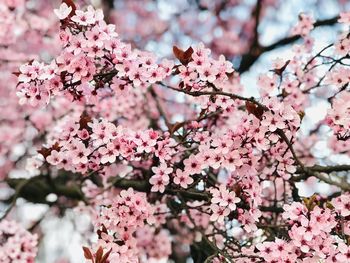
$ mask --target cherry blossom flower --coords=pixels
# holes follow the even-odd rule
[[[350,24],[350,12],[341,12],[340,15],[340,17],[338,21],[341,23],[348,24]]]
[[[312,16],[303,13],[299,15],[299,21],[297,25],[292,29],[292,34],[295,35],[302,35],[303,37],[307,36],[314,27],[313,25],[315,22],[315,21]]]
[[[186,189],[190,185],[194,182],[193,178],[189,176],[189,174],[179,169],[177,169],[176,172],[176,176],[174,178],[174,183],[181,186],[181,187]]]
[[[169,179],[168,176],[159,176],[155,175],[150,178],[149,181],[152,186],[151,191],[154,192],[158,192],[163,193],[165,190],[166,185],[170,184],[169,183]]]
[[[190,175],[196,174],[201,172],[202,168],[201,168],[199,160],[193,155],[191,155],[188,159],[184,160],[185,169],[185,173],[186,172]]]
[[[47,162],[53,165],[56,165],[60,163],[61,161],[61,157],[59,153],[60,152],[58,152],[55,150],[51,151],[51,154],[46,158]]]
[[[210,220],[213,221],[217,221],[219,223],[223,223],[226,216],[227,217],[229,215],[230,211],[228,208],[222,207],[215,204],[214,204],[210,206],[212,213],[211,217],[210,215]]]
[[[95,23],[94,15],[93,12],[85,12],[80,10],[76,10],[75,13],[75,15],[70,19],[78,24],[84,26],[90,25]]]
[[[67,5],[66,3],[62,3],[59,8],[60,9],[54,9],[54,12],[59,19],[62,20],[63,20],[68,17],[68,16],[72,11],[72,7]]]

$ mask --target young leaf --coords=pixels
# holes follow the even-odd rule
[[[173,48],[173,52],[176,58],[180,60],[183,58],[184,52],[184,51],[180,49],[176,46],[174,44]]]
[[[189,60],[192,58],[192,55],[194,51],[192,47],[189,47],[184,53],[184,59]]]
[[[13,72],[11,73],[17,77],[22,73],[20,72],[16,71],[18,72]]]
[[[53,150],[60,151],[61,147],[61,145],[60,147],[57,141],[55,144],[54,144],[49,148],[44,147],[44,145],[41,149],[40,148],[37,152],[41,154],[45,159],[50,155]]]
[[[85,129],[89,129],[88,123],[91,122],[92,122],[92,118],[85,112],[83,112],[80,117],[79,124],[80,125],[79,129],[81,130]]]
[[[84,253],[84,257],[89,260],[93,260],[91,261],[94,263],[94,259],[93,255],[90,250],[89,248],[83,246],[82,248],[83,248]]]
[[[173,46],[173,52],[175,56],[183,65],[187,65],[192,59],[192,55],[194,51],[192,47],[190,47],[185,51],[184,51],[176,46]]]
[[[103,254],[103,248],[101,247],[99,247],[96,253],[96,263],[101,263],[102,258]]]
[[[37,151],[40,155],[41,154],[46,160],[46,156],[47,158],[51,153],[52,149],[50,148],[43,147]]]
[[[112,251],[112,249],[111,249],[102,257],[104,258],[102,258],[100,263],[107,263],[107,260],[109,256]]]
[[[261,119],[264,112],[264,109],[263,108],[258,106],[251,102],[247,101],[246,101],[245,105],[248,112],[249,113],[253,114],[253,115],[259,119]]]

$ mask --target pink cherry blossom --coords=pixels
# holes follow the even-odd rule
[[[66,3],[62,3],[59,8],[60,9],[54,9],[54,12],[59,19],[62,20],[68,17],[68,16],[72,11],[72,7],[67,5]]]
[[[179,169],[177,169],[176,172],[176,174],[174,178],[174,183],[181,186],[181,187],[186,189],[190,185],[194,182],[193,178],[189,176],[190,175],[186,172],[182,171]]]

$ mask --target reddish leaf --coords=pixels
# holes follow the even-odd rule
[[[12,74],[18,77],[21,73],[19,72],[12,72]]]
[[[184,65],[188,64],[192,59],[192,56],[193,52],[194,52],[192,47],[190,47],[185,51],[175,46],[173,46],[173,52],[176,58]]]
[[[173,125],[172,126],[170,130],[170,133],[173,134],[178,130],[183,127],[186,123],[187,122],[177,122]]]
[[[190,59],[191,58],[194,51],[192,47],[189,47],[184,53],[184,58],[186,59]]]
[[[55,144],[51,146],[51,150],[61,151],[59,150],[62,148],[57,141]]]
[[[89,124],[92,120],[92,118],[85,112],[84,111],[80,117],[79,124],[80,124],[80,128],[79,128],[80,130],[85,129],[89,129],[88,122]]]
[[[43,147],[37,151],[39,153],[46,159],[51,153],[53,150],[60,151],[61,147],[61,145],[60,147],[57,141],[56,143],[49,148]]]
[[[264,109],[251,102],[248,101],[245,103],[247,111],[252,114],[259,119],[261,119],[264,112]]]
[[[93,260],[91,261],[94,262],[94,258],[92,253],[91,252],[89,248],[83,246],[82,248],[83,248],[84,253],[84,257],[89,260]]]
[[[173,48],[173,52],[176,58],[178,58],[180,61],[183,57],[184,53],[185,52],[174,45]]]
[[[37,151],[38,153],[42,155],[45,159],[51,154],[52,149],[50,148],[42,147],[41,149]]]
[[[103,257],[100,263],[106,263],[109,256],[112,251],[112,249],[110,249]]]
[[[101,247],[99,247],[96,253],[96,258],[95,256],[96,260],[96,263],[101,263],[101,262],[103,255],[103,248]]]
[[[107,229],[102,223],[102,230],[98,229],[97,232],[99,240],[100,239],[102,239],[102,233],[104,233],[108,234]]]

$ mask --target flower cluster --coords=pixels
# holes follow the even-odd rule
[[[350,214],[350,195],[348,194],[344,194],[340,196],[333,199],[332,199],[331,203],[338,214],[343,217],[348,217]],[[345,234],[350,235],[349,229],[347,229]]]
[[[162,193],[164,192],[165,188],[165,186],[169,184],[169,178],[170,180],[169,173],[170,175],[173,171],[173,169],[169,167],[164,163],[163,163],[158,167],[153,167],[152,170],[154,174],[149,181],[152,186],[151,192],[152,191],[156,192],[158,191]]]
[[[338,56],[345,56],[349,53],[350,39],[348,34],[346,33],[339,35],[337,41],[335,44],[335,54]]]
[[[328,110],[327,119],[326,117],[326,122],[328,126],[332,128],[333,132],[337,135],[338,139],[341,139],[346,140],[350,135],[350,94],[347,92],[341,92],[341,93],[337,95],[337,96],[332,102],[332,108]]]
[[[144,87],[162,80],[172,72],[173,63],[165,59],[158,66],[155,56],[151,53],[132,49],[130,44],[126,44],[119,39],[114,25],[107,25],[103,19],[103,14],[101,10],[95,10],[90,6],[84,11],[77,10],[71,18],[67,17],[69,9],[65,3],[56,11],[60,19],[69,20],[68,26],[71,30],[66,29],[61,32],[61,38],[64,49],[54,62],[48,65],[35,61],[21,66],[18,79],[20,84],[17,88],[21,104],[27,103],[33,106],[44,105],[54,96],[60,93],[65,94],[75,100],[85,99],[86,103],[92,103],[96,101],[95,97],[102,98],[117,88],[127,89],[132,86],[137,87]],[[74,30],[78,27],[80,31]],[[99,84],[104,81],[104,85]],[[114,85],[105,85],[108,83]]]
[[[112,123],[105,120],[101,121],[89,119],[88,115],[81,115],[81,117],[63,120],[52,135],[52,142],[50,146],[39,151],[45,157],[47,162],[53,166],[55,166],[59,169],[85,174],[89,171],[97,171],[104,167],[119,161],[125,160],[132,161],[137,160],[143,155],[156,155],[159,159],[166,158],[175,152],[171,147],[175,144],[172,139],[166,138],[163,140],[157,132],[151,129],[136,132],[122,126],[116,126]],[[27,166],[30,170],[35,171],[42,164],[36,156],[29,161],[35,165]],[[164,173],[159,169],[159,175]],[[165,173],[170,173],[167,169]],[[157,168],[153,169],[157,172]],[[163,157],[160,153],[163,152]]]
[[[27,61],[37,58],[41,55],[41,51],[47,50],[47,53],[55,54],[56,48],[52,41],[59,33],[55,30],[48,30],[58,22],[48,19],[52,11],[49,3],[44,1],[38,1],[38,6],[25,5],[25,1],[19,0],[12,1],[7,0],[0,3],[0,76],[1,80],[0,87],[0,144],[0,177],[2,181],[15,166],[14,160],[19,156],[13,152],[14,147],[21,145],[32,138],[32,134],[27,130],[31,129],[28,119],[33,119],[41,113],[19,105],[15,90],[17,82],[17,78],[13,72],[18,72],[18,67]],[[50,116],[50,112],[41,115]],[[41,40],[45,34],[45,41]],[[39,11],[39,2],[41,3]]]
[[[304,37],[308,36],[310,32],[314,27],[315,19],[314,21],[313,17],[307,14],[303,13],[302,12],[299,16],[299,20],[297,24],[292,29],[292,35],[300,35]]]
[[[201,43],[193,48],[188,64],[184,63],[178,67],[179,75],[182,84],[186,89],[190,89],[197,90],[205,88],[208,84],[211,85],[219,86],[228,80],[228,75],[234,71],[231,62],[227,61],[224,56],[220,56],[218,60],[213,59],[210,55],[211,52],[210,49],[205,48],[203,43]]]
[[[163,229],[156,233],[156,229],[149,226],[145,226],[145,227],[138,229],[136,233],[137,242],[137,246],[141,254],[144,255],[140,260],[140,262],[147,262],[155,260],[167,259],[170,255],[172,251],[171,246],[171,240],[167,231]]]
[[[236,197],[236,195],[234,191],[229,191],[226,187],[225,185],[220,185],[219,189],[212,189],[211,192],[213,197],[212,197],[211,201],[212,205],[211,206],[212,214],[210,218],[211,221],[216,221],[220,223],[224,222],[224,218],[228,216],[231,212],[236,210],[236,204],[240,202],[240,198]]]
[[[303,260],[303,262],[313,262],[325,260],[325,262],[348,262],[350,257],[349,248],[345,243],[334,234],[339,232],[348,235],[348,232],[344,232],[344,225],[343,229],[339,228],[343,223],[336,215],[332,209],[318,206],[313,201],[313,197],[309,200],[304,204],[295,202],[290,205],[284,205],[284,210],[283,217],[291,227],[288,233],[290,241],[277,238],[274,242],[264,242],[256,246],[260,251],[262,256],[266,262],[277,262],[280,260],[285,260],[282,262],[298,262],[298,260]],[[343,206],[348,202],[347,196],[340,196],[331,202],[337,206],[335,209],[339,214],[343,213],[349,215],[349,209]],[[342,208],[342,212],[340,212],[339,208]]]
[[[146,223],[151,224],[155,223],[154,212],[153,206],[148,203],[145,193],[139,193],[130,188],[127,190],[122,190],[119,195],[110,202],[106,200],[104,206],[102,206],[100,214],[94,223],[100,238],[95,246],[102,247],[107,251],[111,250],[109,260],[113,262],[138,262],[138,254],[139,256],[137,240],[134,236],[135,232],[138,231],[144,227]],[[144,245],[140,244],[141,248]]]
[[[34,263],[37,252],[38,236],[32,234],[26,230],[16,222],[7,220],[2,220],[0,223],[0,263],[8,263],[21,262]]]

